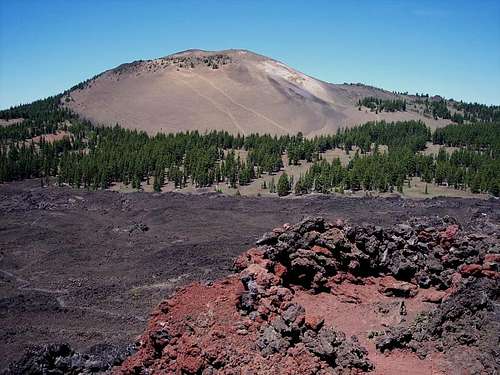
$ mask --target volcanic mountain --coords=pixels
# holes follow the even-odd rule
[[[347,127],[373,120],[402,120],[421,119],[431,126],[437,126],[443,122],[424,116],[410,96],[402,95],[360,84],[330,84],[304,74],[276,60],[244,50],[207,51],[189,50],[161,58],[124,64],[103,73],[71,89],[63,98],[63,104],[82,116],[94,122],[107,125],[119,124],[124,127],[144,130],[151,134],[158,132],[173,132],[193,130],[225,130],[234,134],[266,133],[281,134],[301,132],[307,136],[334,132],[341,127]],[[358,100],[368,96],[384,99],[406,99],[409,104],[406,112],[372,112],[365,108],[359,109],[357,105]]]

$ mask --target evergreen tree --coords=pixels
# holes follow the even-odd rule
[[[285,196],[289,194],[290,192],[290,183],[288,175],[284,171],[283,173],[278,180],[277,189],[278,196]]]
[[[289,191],[293,188],[296,194],[305,194],[314,191],[327,193],[333,190],[340,191],[345,188],[386,191],[402,190],[403,181],[418,177],[427,184],[434,183],[498,195],[500,176],[500,107],[452,102],[455,124],[431,132],[423,123],[415,121],[395,122],[370,122],[351,129],[339,129],[336,134],[324,135],[310,139],[304,138],[302,134],[278,136],[252,134],[248,136],[233,136],[226,132],[160,134],[149,136],[143,132],[115,127],[95,126],[59,106],[60,101],[68,97],[63,94],[0,112],[0,118],[23,118],[22,123],[0,127],[0,182],[40,177],[41,184],[56,176],[58,185],[68,184],[77,188],[105,189],[116,181],[140,190],[141,182],[153,179],[153,190],[160,191],[166,179],[174,184],[176,188],[184,188],[188,182],[199,188],[224,182],[233,188],[249,184],[263,173],[274,174],[283,168],[282,155],[288,154],[289,164],[298,164],[304,160],[314,163],[294,185],[293,179],[288,179]],[[358,105],[370,106],[376,111],[406,110],[406,101],[365,98]],[[356,155],[346,167],[337,160],[328,164],[320,154],[336,147],[344,148],[347,152],[356,146]],[[417,97],[435,116],[447,118],[451,102],[432,100],[426,95]],[[461,147],[450,154],[442,151],[435,157],[419,153],[430,139],[436,144]],[[61,140],[49,142],[42,136],[63,130],[70,134]],[[387,145],[388,151],[380,152],[379,145]],[[246,159],[241,157],[240,149],[248,152]],[[276,192],[273,178],[270,192]],[[36,142],[34,136],[40,136]]]

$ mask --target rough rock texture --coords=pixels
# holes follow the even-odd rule
[[[422,314],[408,326],[404,325],[393,327],[377,340],[377,348],[382,351],[397,348],[408,348],[414,351],[420,356],[424,357],[432,350],[436,350],[446,353],[458,368],[471,374],[496,374],[500,368],[500,353],[499,344],[500,322],[500,284],[498,280],[471,277],[461,284],[458,290],[442,303],[436,310]]]
[[[400,283],[393,291],[389,285],[386,293],[413,294],[416,285],[422,288],[434,286],[442,290],[451,287],[453,277],[457,271],[466,276],[473,274],[498,279],[497,255],[500,251],[497,237],[476,233],[461,232],[453,217],[427,219],[413,219],[407,224],[400,224],[386,229],[371,225],[363,225],[352,227],[341,222],[327,224],[320,218],[306,220],[286,230],[276,230],[260,239],[258,245],[263,246],[266,258],[288,271],[284,283],[296,284],[319,291],[328,289],[329,278],[341,272],[346,272],[357,277],[364,277],[372,275],[390,275],[401,281],[411,282],[415,285]]]
[[[412,356],[411,351],[416,351],[420,358],[433,357],[440,372],[451,374],[456,368],[457,349],[464,345],[474,345],[476,356],[470,360],[464,359],[461,368],[472,373],[493,373],[497,371],[498,321],[498,229],[488,234],[463,231],[453,218],[413,219],[407,223],[385,228],[368,225],[352,226],[340,220],[330,224],[322,218],[308,218],[295,225],[285,225],[264,235],[254,248],[241,255],[234,263],[237,274],[210,285],[193,284],[163,303],[154,312],[146,332],[141,338],[139,351],[117,369],[115,373],[241,374],[317,374],[374,372],[378,374],[423,373],[419,367],[428,363]],[[386,334],[374,331],[364,338],[346,334],[355,325],[367,325],[368,316],[385,316],[385,321],[374,322],[371,327],[388,327]],[[330,314],[341,313],[342,308],[351,314],[350,320],[333,326]],[[375,352],[374,337],[379,350],[387,350],[389,360]],[[389,350],[396,348],[411,349],[409,353]],[[321,299],[330,301],[331,305],[318,303]]]
[[[476,232],[489,226],[493,235],[495,226],[485,222],[485,216],[493,223],[500,223],[500,200],[490,200],[443,198],[416,200],[393,198],[382,199],[313,195],[298,199],[231,197],[220,194],[140,193],[123,193],[52,187],[41,188],[38,179],[0,184],[0,368],[4,368],[11,362],[19,359],[29,346],[68,342],[75,351],[82,352],[97,344],[126,345],[133,342],[144,332],[151,310],[180,287],[196,281],[207,282],[228,276],[235,257],[252,246],[265,231],[287,222],[295,223],[310,215],[320,215],[333,222],[339,217],[348,219],[352,225],[368,221],[385,227],[400,223],[413,216],[451,215],[458,220],[462,229]],[[135,224],[144,224],[150,229],[129,231]],[[358,333],[344,331],[350,336]]]
[[[44,346],[34,347],[26,352],[22,359],[12,364],[5,370],[1,373],[6,375],[39,374],[91,374],[104,373],[109,370],[114,366],[120,365],[123,361],[135,351],[135,347],[132,345],[125,347],[116,347],[108,345],[96,345],[84,353],[75,352],[68,344],[53,344]]]

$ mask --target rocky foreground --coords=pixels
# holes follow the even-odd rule
[[[322,218],[308,218],[295,225],[286,224],[266,234],[249,250],[235,261],[235,274],[210,284],[194,283],[159,305],[152,315],[146,331],[139,340],[137,350],[118,366],[125,356],[123,352],[112,355],[81,354],[60,346],[40,349],[9,368],[10,373],[40,372],[45,373],[88,373],[108,370],[118,374],[447,374],[497,374],[500,368],[499,336],[500,324],[499,283],[500,244],[498,226],[478,215],[465,231],[450,217],[412,219],[407,223],[384,228],[371,225],[352,226],[342,220],[331,223]]]

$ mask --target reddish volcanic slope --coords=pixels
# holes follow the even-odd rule
[[[117,374],[383,374],[439,374],[476,373],[492,374],[498,371],[499,307],[498,237],[490,237],[477,233],[465,233],[451,218],[415,220],[388,229],[366,225],[353,227],[343,222],[329,223],[321,218],[310,218],[292,226],[286,225],[264,235],[254,248],[241,255],[235,262],[236,274],[209,285],[192,284],[159,305],[152,315],[146,331],[141,337],[139,350],[113,371]]]

